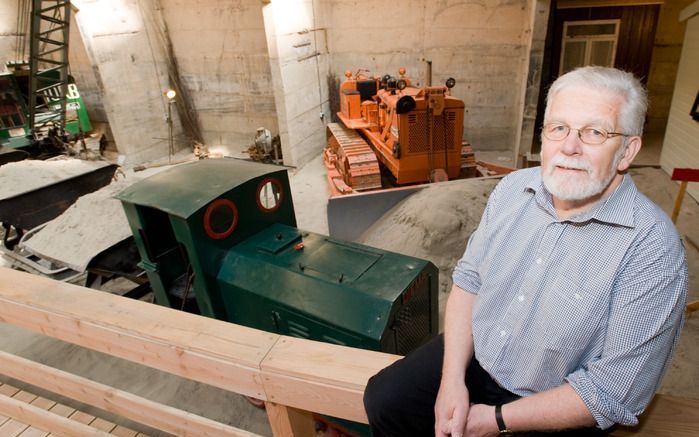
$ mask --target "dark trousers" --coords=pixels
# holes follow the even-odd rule
[[[370,379],[365,391],[364,402],[373,436],[380,437],[433,436],[435,423],[434,406],[440,385],[444,348],[443,336],[440,335],[377,374]],[[474,403],[491,405],[504,404],[515,400],[520,397],[500,387],[480,365],[474,358],[467,370],[466,379],[470,401]],[[593,428],[588,428],[554,433],[517,433],[516,436],[557,436],[580,437],[605,436],[608,432]]]

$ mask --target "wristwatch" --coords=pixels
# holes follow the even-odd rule
[[[502,415],[502,410],[501,412],[502,405],[495,405],[495,416],[496,420],[499,430],[499,436],[512,436],[514,435],[513,431],[507,428],[504,422]]]

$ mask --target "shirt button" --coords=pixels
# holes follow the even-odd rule
[[[501,330],[500,333],[501,337],[503,337],[507,335],[507,332],[505,330]]]
[[[574,296],[576,300],[581,300],[582,298],[582,297],[579,293],[575,293]]]
[[[541,265],[543,261],[541,257],[540,257],[535,260],[537,261],[535,261],[537,265]]]
[[[525,298],[524,295],[520,295],[519,297],[518,295],[518,300],[521,302],[523,302]]]

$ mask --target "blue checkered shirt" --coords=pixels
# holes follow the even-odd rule
[[[550,195],[543,185],[538,167],[512,173],[502,180],[491,194],[479,226],[470,238],[464,256],[458,262],[453,274],[454,284],[478,296],[473,311],[473,334],[476,359],[503,388],[523,397],[569,383],[582,399],[602,429],[615,424],[636,425],[638,416],[650,402],[668,365],[680,333],[686,301],[688,276],[683,244],[672,222],[655,204],[638,191],[630,176],[626,175],[615,191],[584,214],[563,220],[558,219]]]

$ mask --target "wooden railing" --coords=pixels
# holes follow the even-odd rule
[[[382,368],[396,360],[398,356],[277,335],[76,286],[0,267],[0,321],[19,326],[65,341],[190,379],[263,400],[274,436],[314,436],[308,410],[363,423],[367,421],[361,400],[368,378]],[[143,398],[130,393],[0,351],[0,373],[148,426],[180,436],[251,436],[255,434]],[[650,415],[646,414],[638,430],[618,430],[614,435],[625,436],[699,435],[698,401],[657,396]],[[57,435],[100,435],[62,417],[0,396],[0,414],[17,418],[46,429]]]
[[[305,411],[312,411],[363,423],[367,420],[361,401],[367,378],[400,357],[393,355],[332,345],[273,334],[65,283],[0,267],[0,321],[29,329],[45,335],[230,391],[264,400],[274,436],[306,435],[307,424]],[[138,396],[2,352],[0,356],[0,373],[175,435],[232,435],[249,436],[253,434],[202,417],[153,402]],[[7,406],[0,405],[0,413],[10,416]],[[51,419],[49,412],[35,412]],[[49,419],[37,417],[39,424]]]

